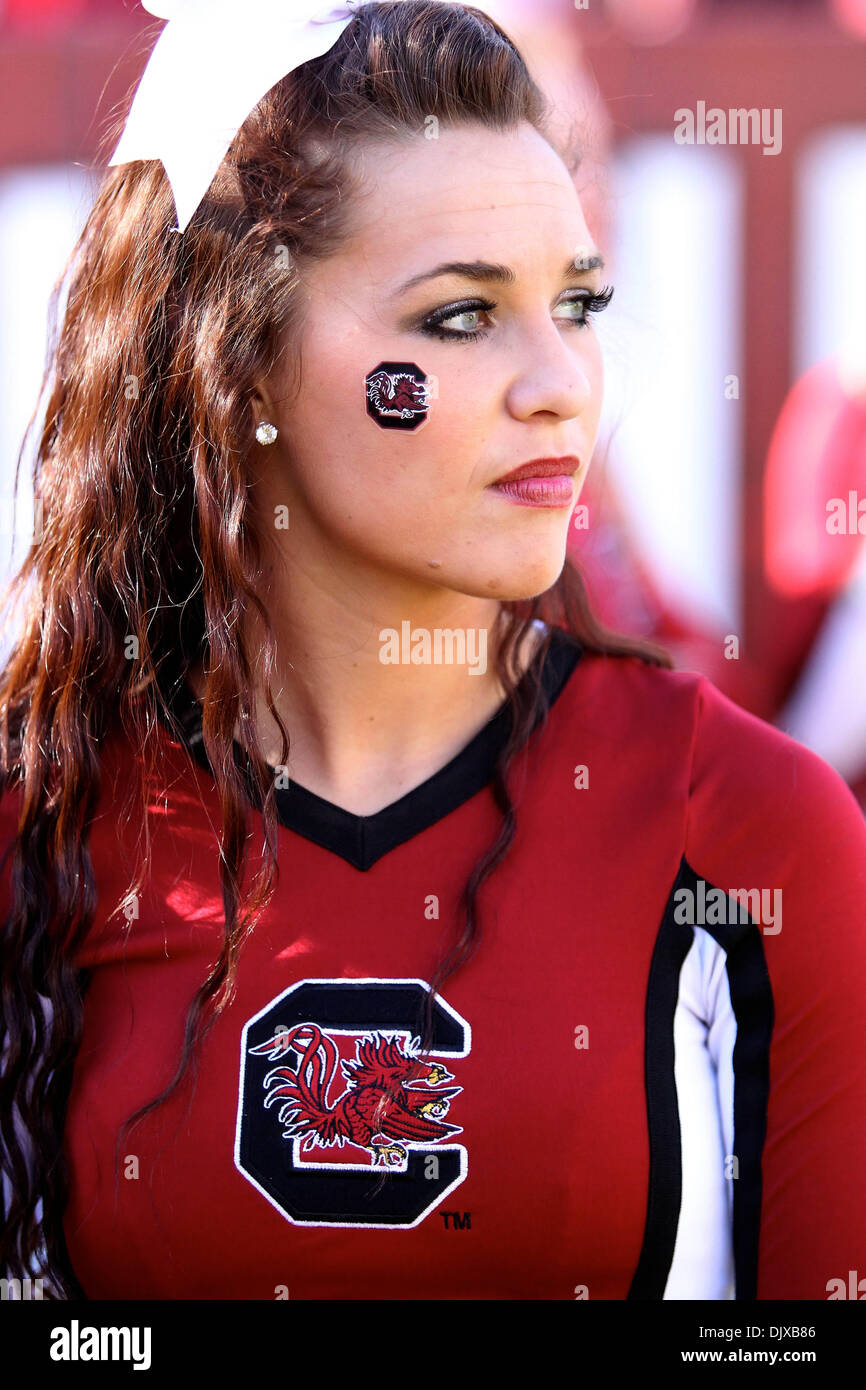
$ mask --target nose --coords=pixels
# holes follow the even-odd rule
[[[593,404],[595,394],[600,396],[602,380],[601,356],[598,342],[591,328],[563,327],[548,319],[546,324],[525,334],[517,351],[519,366],[514,372],[507,391],[508,408],[515,418],[526,419],[542,410],[565,420],[579,416]]]

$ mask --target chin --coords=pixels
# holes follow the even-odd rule
[[[565,562],[565,546],[554,556],[550,557],[548,562],[540,563],[537,556],[523,564],[516,564],[512,555],[509,562],[501,564],[492,563],[483,575],[466,576],[463,583],[453,585],[462,592],[481,598],[493,598],[503,601],[520,601],[534,598],[550,589],[560,576]]]

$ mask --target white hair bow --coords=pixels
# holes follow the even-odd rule
[[[305,62],[324,54],[333,46],[363,0],[348,0],[341,4],[324,4],[319,0],[171,0],[141,0],[145,8],[156,17],[168,20],[154,47],[140,81],[121,137],[108,165],[160,158],[171,186],[181,234],[185,229],[210,185],[239,127],[263,95],[281,78]]]

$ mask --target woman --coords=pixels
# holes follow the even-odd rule
[[[866,994],[866,828],[847,788],[827,765],[655,651],[600,629],[564,556],[569,522],[592,453],[602,397],[602,363],[590,316],[610,299],[566,162],[545,138],[545,105],[509,39],[478,10],[417,0],[361,6],[331,50],[279,80],[247,118],[187,231],[172,235],[175,207],[160,165],[141,161],[109,172],[80,241],[40,454],[45,531],[20,576],[34,585],[26,627],[3,675],[5,881],[3,1143],[11,1190],[3,1253],[10,1274],[46,1273],[60,1297],[421,1299],[825,1298],[827,1281],[853,1268],[865,1236],[866,1082],[859,1026]],[[526,464],[534,482],[502,481]]]

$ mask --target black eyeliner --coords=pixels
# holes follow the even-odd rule
[[[497,307],[494,301],[472,298],[459,301],[441,307],[417,325],[418,330],[441,340],[473,341],[485,335],[485,330],[449,330],[441,328],[442,323],[459,314],[478,310],[491,311]],[[594,294],[584,289],[566,291],[564,299],[558,302],[579,303],[584,305],[584,314],[599,313],[609,305],[615,289],[609,284]],[[583,321],[573,320],[579,328],[588,326],[588,318]]]

